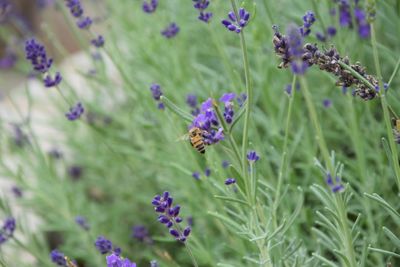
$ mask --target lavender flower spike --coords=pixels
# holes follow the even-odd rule
[[[129,259],[125,258],[124,259],[117,254],[115,253],[112,254],[106,257],[107,265],[107,267],[136,267],[136,263],[130,261]]]
[[[247,154],[247,158],[250,163],[253,163],[259,160],[260,157],[257,155],[256,151],[251,151]]]
[[[177,25],[176,23],[171,23],[160,33],[168,39],[175,37],[178,33],[179,33],[180,29]]]
[[[52,261],[53,262],[59,266],[63,266],[67,267],[67,262],[65,258],[65,255],[56,249],[52,251],[51,250],[50,257]]]
[[[231,124],[233,121],[234,112],[233,107],[233,100],[235,99],[236,95],[235,93],[225,93],[220,99],[221,102],[223,102],[225,107],[223,115],[225,120],[228,124]]]
[[[106,254],[112,251],[113,245],[111,241],[102,236],[100,236],[96,239],[95,244],[95,245],[98,251],[102,254]]]
[[[47,73],[50,68],[53,62],[53,60],[52,59],[47,57],[47,54],[44,46],[39,43],[34,39],[29,39],[31,40],[26,41],[25,45],[26,59],[30,60],[32,65],[34,69],[35,70],[42,73]]]
[[[158,218],[158,221],[163,224],[169,229],[169,233],[177,240],[181,242],[185,242],[191,231],[191,229],[188,225],[182,233],[177,224],[181,223],[184,220],[179,216],[180,210],[180,205],[173,206],[173,199],[167,191],[161,195],[157,195],[153,198],[152,203],[156,212],[160,214]]]
[[[72,107],[69,112],[65,114],[68,120],[73,121],[79,119],[84,112],[84,108],[82,104],[79,101],[76,106]]]
[[[155,12],[158,5],[158,0],[152,0],[149,2],[144,1],[142,7],[143,11],[146,13],[153,13]]]
[[[105,42],[104,37],[101,35],[100,35],[96,38],[91,40],[92,45],[93,45],[98,48],[103,47]]]
[[[83,15],[83,9],[81,5],[80,0],[66,0],[66,5],[70,10],[70,12],[74,17],[79,18]]]
[[[224,19],[221,22],[228,30],[233,31],[237,33],[240,33],[244,27],[248,24],[250,17],[250,13],[245,10],[244,8],[240,8],[238,14],[239,18],[237,18],[236,14],[232,11],[228,13],[228,16],[229,20]]]

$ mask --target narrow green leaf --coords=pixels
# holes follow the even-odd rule
[[[192,122],[194,118],[193,116],[180,108],[176,105],[170,100],[166,97],[165,96],[161,96],[160,99],[168,108],[180,117],[185,120],[189,122]]]
[[[249,203],[248,203],[245,201],[231,197],[225,196],[214,195],[215,198],[230,202],[233,202],[248,206],[250,206]]]
[[[311,255],[329,266],[333,267],[337,267],[338,266],[334,263],[330,261],[324,257],[318,254],[314,253]]]
[[[397,246],[399,249],[400,247],[400,239],[392,232],[388,229],[388,228],[384,227],[382,228],[387,237],[391,240],[393,244]]]

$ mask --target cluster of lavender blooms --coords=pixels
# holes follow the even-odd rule
[[[65,114],[68,120],[73,121],[79,119],[81,117],[85,110],[82,104],[83,103],[78,102],[75,106],[70,108],[69,112]]]
[[[76,263],[73,261],[72,261],[61,252],[58,250],[56,249],[50,252],[50,258],[54,264],[55,263],[57,266],[72,267],[77,267]]]
[[[208,0],[193,0],[194,4],[194,8],[195,8],[199,10],[199,14],[198,19],[206,23],[208,23],[212,17],[213,14],[210,12],[205,12],[205,11],[208,7],[210,3],[210,1]]]
[[[224,139],[223,130],[218,119],[213,107],[213,100],[210,98],[201,104],[200,112],[194,119],[190,128],[196,127],[201,129],[204,133],[203,132],[203,137],[205,144],[209,145],[217,143]]]
[[[161,86],[159,84],[155,83],[154,83],[150,86],[150,90],[155,101],[156,100],[158,103],[158,108],[162,110],[166,107],[164,105],[160,100],[160,98],[163,94],[161,90]]]
[[[149,232],[146,226],[142,225],[134,225],[132,229],[132,237],[143,243],[152,244],[153,242],[152,238],[150,237]]]
[[[104,237],[105,236],[99,236],[96,240],[94,244],[97,250],[102,254],[115,253],[113,254],[120,255],[121,253],[121,249],[118,247],[114,246],[112,242]]]
[[[10,218],[6,218],[0,231],[0,245],[6,242],[12,237],[16,227],[16,222],[14,218],[12,217],[8,217]]]
[[[163,224],[169,228],[169,233],[177,240],[181,242],[185,242],[190,234],[191,232],[191,228],[192,227],[188,226],[182,231],[179,225],[183,220],[179,215],[180,211],[180,205],[173,206],[173,199],[167,191],[161,195],[157,195],[153,198],[152,203],[156,212],[160,214],[158,218],[158,221]]]
[[[332,38],[336,35],[337,31],[335,27],[333,26],[328,26],[325,31],[325,33],[318,32],[316,33],[316,37],[319,41],[324,42]]]
[[[79,215],[75,217],[75,221],[80,227],[86,231],[87,231],[91,228],[90,227],[85,217]]]
[[[197,171],[192,173],[192,177],[196,180],[200,180],[200,172]],[[207,167],[204,172],[204,174],[207,178],[208,177],[211,175],[211,169]]]
[[[336,176],[335,182],[333,179],[331,174],[329,173],[327,173],[326,176],[326,182],[327,184],[330,188],[333,193],[335,193],[342,192],[344,189],[344,187],[342,183],[341,182],[341,178],[338,176]]]
[[[179,32],[180,30],[179,26],[175,23],[170,23],[165,29],[161,31],[161,34],[167,38],[168,39],[175,37]]]
[[[16,53],[9,47],[7,47],[4,54],[0,59],[0,69],[10,69],[14,67],[16,63],[18,58]],[[1,11],[1,6],[0,8],[0,13]]]
[[[153,13],[155,12],[158,5],[158,0],[150,0],[149,2],[145,1],[143,3],[142,8],[145,13]]]
[[[244,8],[240,8],[238,14],[238,18],[234,11],[230,11],[228,14],[229,21],[225,19],[220,22],[229,30],[238,33],[240,33],[244,27],[248,24],[250,17],[250,13],[245,10]]]
[[[358,33],[361,38],[369,38],[370,34],[370,26],[367,20],[367,17],[365,11],[363,11],[359,5],[358,0],[356,0],[354,10],[353,8],[353,13],[357,26]],[[353,22],[352,9],[349,0],[335,0],[334,2],[338,3],[339,17],[339,23],[342,27],[346,27],[353,28]],[[333,15],[337,12],[332,12]]]
[[[308,11],[303,17],[303,26],[300,27],[300,32],[303,37],[308,36],[311,32],[311,28],[312,24],[316,21],[314,13],[310,11]]]
[[[313,65],[318,65],[320,69],[332,73],[339,78],[335,85],[346,87],[355,86],[354,94],[365,100],[370,100],[376,97],[378,91],[372,89],[351,74],[351,72],[342,67],[340,63],[347,65],[364,78],[375,88],[379,88],[377,79],[374,76],[367,74],[365,68],[360,63],[350,64],[349,59],[346,57],[342,58],[333,46],[330,48],[323,51],[319,50],[316,44],[307,43],[303,45],[303,39],[300,33],[300,31],[293,26],[287,27],[289,28],[287,36],[281,34],[275,25],[274,27],[275,31],[273,42],[276,54],[280,57],[282,61],[278,67],[281,68],[288,68],[290,64],[292,67],[292,71],[296,74],[303,74],[305,69]]]
[[[81,29],[90,29],[91,25],[92,25],[93,21],[89,16],[85,16],[84,13],[80,0],[65,0],[66,5],[69,9],[72,16],[76,18],[77,20],[76,25]],[[97,37],[91,40],[92,45],[96,47],[100,47],[104,46],[105,41],[103,36],[99,35]]]
[[[44,85],[49,88],[50,87],[54,87],[61,83],[62,77],[59,72],[56,72],[54,77],[48,73],[53,63],[53,59],[48,57],[44,46],[36,41],[35,39],[31,39],[25,42],[25,47],[26,59],[30,60],[34,70],[42,74],[44,78],[43,79]]]
[[[132,262],[127,258],[123,258],[118,254],[114,253],[106,257],[107,267],[136,267],[136,263]]]
[[[193,94],[188,94],[186,98],[186,102],[188,106],[192,109],[191,112],[191,113],[193,116],[197,116],[200,112],[200,110],[198,106],[198,103],[197,96]]]

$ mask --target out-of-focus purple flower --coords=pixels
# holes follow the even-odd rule
[[[188,106],[192,108],[191,113],[193,116],[197,116],[200,112],[200,108],[199,110],[198,105],[197,96],[193,94],[188,94],[186,98],[186,102],[188,105]]]
[[[160,102],[159,102],[157,106],[158,109],[163,110],[165,109],[165,107],[164,103]]]
[[[160,100],[160,98],[163,94],[161,90],[161,86],[159,84],[153,83],[150,88],[151,91],[154,99],[158,101]]]
[[[83,169],[82,167],[77,165],[73,165],[68,168],[68,174],[72,180],[78,180],[82,177],[83,173]]]
[[[370,34],[370,26],[366,19],[366,15],[364,11],[361,9],[357,7],[354,9],[354,13],[356,20],[358,28],[358,32],[361,38],[369,38]]]
[[[335,182],[333,179],[330,173],[327,173],[326,178],[326,182],[327,184],[330,188],[333,193],[337,193],[343,191],[344,189],[344,187],[339,176],[336,176]]]
[[[211,169],[207,167],[205,170],[205,176],[208,177],[211,175]]]
[[[227,178],[224,183],[226,184],[224,185],[231,185],[235,183],[236,183],[236,179],[232,178]]]
[[[339,22],[342,27],[351,27],[352,25],[352,21],[351,10],[348,0],[341,0],[339,6]]]
[[[54,149],[51,149],[48,153],[49,156],[55,159],[61,159],[63,156],[62,152],[56,148],[52,148]]]
[[[191,216],[187,217],[187,219],[188,225],[192,227],[194,225],[194,221],[192,216]]]
[[[23,194],[21,188],[17,186],[13,186],[11,189],[11,190],[15,197],[20,198],[21,198]]]
[[[153,198],[152,203],[156,212],[160,214],[158,218],[158,221],[163,224],[169,229],[169,233],[177,240],[181,242],[185,242],[190,233],[191,229],[189,226],[184,229],[184,231],[179,230],[182,229],[176,225],[180,223],[184,220],[179,216],[180,210],[180,205],[173,206],[173,199],[167,191],[161,195],[157,195]]]
[[[193,171],[192,176],[195,180],[200,180],[200,173],[198,172],[194,172]]]
[[[304,53],[303,48],[303,37],[301,33],[297,27],[292,24],[287,27],[287,36],[288,56],[292,59],[291,62],[291,69],[293,73],[299,75],[303,75],[307,69],[308,65],[307,61],[304,61],[302,57]]]
[[[208,0],[193,0],[194,2],[194,8],[198,9],[200,12],[198,18],[198,19],[207,23],[209,22],[212,17],[212,13],[210,12],[205,12],[205,11],[208,7],[210,3],[210,1]]]
[[[67,267],[67,262],[65,258],[65,255],[61,252],[56,249],[52,251],[51,250],[50,257],[52,261],[53,262],[59,266],[63,266]]]
[[[384,83],[383,85],[385,92],[389,89],[389,84],[388,83]]]
[[[145,13],[151,13],[155,12],[158,5],[158,0],[150,0],[149,2],[145,1],[143,3],[142,8]]]
[[[83,14],[83,9],[81,5],[80,0],[66,0],[66,6],[69,8],[72,15],[77,18],[81,17]]]
[[[62,79],[62,77],[60,73],[58,72],[56,72],[54,77],[53,77],[49,74],[47,74],[43,80],[45,87],[50,88],[50,87],[54,87],[61,83]]]
[[[31,40],[26,41],[25,45],[26,59],[30,60],[32,65],[34,69],[35,70],[42,73],[47,73],[50,68],[53,62],[53,60],[52,59],[47,57],[47,54],[44,46],[39,43],[34,39],[29,39]]]
[[[12,51],[8,49],[5,53],[3,57],[1,58],[0,59],[0,69],[10,69],[14,67],[17,60],[17,55]],[[1,8],[0,10],[1,12]]]
[[[222,167],[225,169],[229,167],[230,164],[229,161],[225,160],[222,162]]]
[[[13,6],[11,4],[9,0],[0,0],[0,23],[1,23],[7,20],[8,16],[12,11]]]
[[[13,140],[16,146],[21,147],[22,147],[26,144],[29,144],[29,139],[27,135],[25,134],[20,125],[16,124],[12,124],[13,132]]]
[[[81,216],[76,216],[75,218],[75,222],[83,229],[87,231],[88,229],[89,231],[90,227],[85,217]]]
[[[240,8],[238,14],[239,18],[237,18],[236,14],[232,11],[231,10],[228,14],[229,21],[225,19],[220,22],[230,31],[233,31],[237,33],[240,33],[244,27],[248,24],[250,17],[250,13],[245,10],[244,8]]]
[[[337,31],[335,27],[333,26],[328,26],[326,32],[327,30],[327,34],[330,38],[331,37],[335,36]]]
[[[169,39],[174,37],[179,33],[180,29],[177,25],[176,23],[171,23],[162,31],[161,32],[162,35]]]
[[[319,41],[324,42],[326,41],[326,38],[324,34],[320,32],[317,32],[316,35],[316,37]]]
[[[132,237],[140,241],[140,242],[144,242],[150,244],[153,242],[153,241],[149,235],[149,233],[147,227],[143,225],[135,225],[132,229]]]
[[[247,100],[247,96],[246,93],[241,93],[237,98],[237,100],[239,107],[242,107],[246,100]]]
[[[12,217],[8,217],[4,222],[2,227],[0,231],[0,245],[4,243],[10,239],[12,237],[16,227],[16,222],[14,218]]]
[[[290,96],[291,96],[292,92],[292,85],[290,84],[288,84],[286,85],[284,90],[287,95]]]
[[[77,26],[81,29],[89,29],[93,22],[93,20],[89,17],[81,17],[77,22]]]
[[[223,115],[225,120],[228,124],[232,123],[234,114],[233,105],[233,100],[235,99],[236,95],[235,93],[225,93],[220,99],[220,101],[224,103],[224,111]]]
[[[44,9],[53,5],[54,5],[54,0],[36,0],[36,4],[38,8],[43,9]]]
[[[102,35],[98,35],[97,38],[91,40],[92,45],[93,45],[98,48],[103,47],[105,42],[104,37]]]
[[[256,151],[249,151],[247,155],[247,158],[250,163],[253,163],[259,160],[260,157],[257,155]]]
[[[112,251],[113,247],[113,245],[111,241],[102,236],[100,236],[96,239],[95,244],[95,246],[100,253],[102,254],[106,254]]]
[[[136,263],[132,262],[127,258],[123,258],[119,255],[115,253],[112,254],[106,257],[107,267],[136,267]]]
[[[314,13],[312,11],[308,11],[303,17],[303,25],[304,26],[300,27],[300,32],[303,37],[304,35],[304,37],[309,35],[311,31],[311,28],[312,24],[316,21]]]
[[[331,107],[332,103],[333,102],[329,99],[324,99],[323,101],[323,105],[326,109],[327,108]]]
[[[65,114],[68,120],[73,121],[79,119],[84,112],[85,110],[83,106],[79,101],[74,107],[71,107],[69,112]]]

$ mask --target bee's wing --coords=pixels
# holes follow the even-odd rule
[[[176,142],[183,141],[188,141],[189,139],[189,134],[188,133],[176,139]]]

